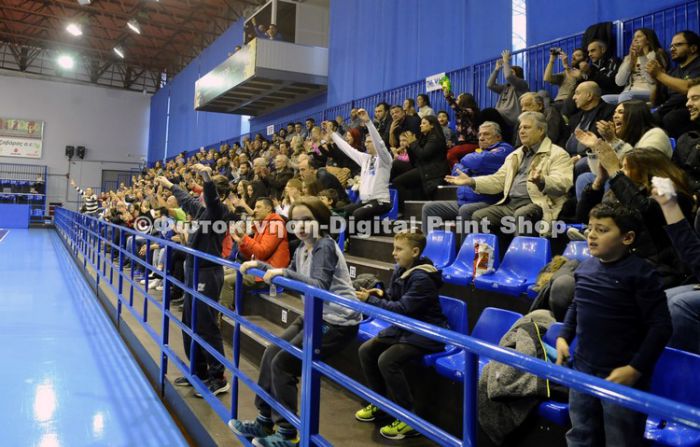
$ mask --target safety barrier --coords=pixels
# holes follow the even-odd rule
[[[694,0],[637,17],[614,22],[613,31],[616,40],[617,56],[621,58],[626,54],[626,49],[631,41],[634,30],[641,27],[647,27],[654,30],[662,43],[669,44],[674,33],[684,29],[697,30],[700,23],[700,9],[698,0]],[[405,98],[415,98],[418,93],[425,93],[424,79],[415,82],[328,108],[319,112],[300,112],[293,117],[282,122],[259,123],[251,130],[250,135],[260,132],[264,134],[267,126],[273,124],[276,132],[289,122],[304,121],[306,117],[313,117],[317,120],[334,120],[337,115],[348,116],[351,108],[364,108],[371,112],[378,102],[385,101],[391,104],[401,104]],[[545,90],[554,99],[557,87],[543,81],[543,74],[549,58],[549,48],[559,47],[569,54],[581,46],[583,33],[578,33],[573,35],[547,42],[538,44],[513,53],[512,63],[523,67],[531,91]],[[447,73],[451,80],[454,92],[472,92],[481,108],[492,107],[495,103],[498,96],[486,88],[486,82],[492,71],[497,57]],[[436,112],[442,109],[447,110],[453,123],[454,115],[445,102],[441,91],[429,93],[432,107]],[[205,148],[218,147],[223,144],[231,144],[249,134],[245,134],[210,145]],[[561,63],[556,61],[554,72],[562,71]],[[197,151],[188,151],[188,157]]]
[[[242,275],[237,272],[234,312],[169,275],[170,261],[175,250],[194,256],[193,284],[197,284],[198,266],[202,260],[237,269],[240,265],[183,246],[64,209],[58,208],[55,217],[56,230],[74,254],[83,256],[83,268],[89,265],[95,270],[95,287],[104,282],[117,296],[117,317],[119,321],[123,306],[129,310],[159,347],[161,357],[160,368],[160,392],[164,393],[168,365],[171,360],[224,421],[237,417],[239,380],[261,397],[300,432],[300,446],[332,446],[319,432],[320,378],[324,376],[410,425],[435,442],[447,446],[476,446],[477,417],[476,404],[477,380],[477,356],[483,356],[556,382],[568,387],[635,410],[700,430],[700,409],[610,382],[490,344],[480,340],[403,316],[360,302],[341,297],[303,283],[280,277],[273,279],[274,284],[304,295],[304,340],[302,350],[259,327],[238,313],[242,307],[243,288]],[[463,435],[458,438],[381,396],[319,359],[321,335],[321,312],[324,301],[340,304],[368,316],[378,318],[431,339],[464,349],[466,353],[463,394]],[[279,403],[239,369],[241,325],[297,357],[302,363],[301,411],[299,416]],[[170,347],[168,334],[171,321],[192,338],[192,348],[196,344],[205,349],[228,369],[232,377],[231,410],[227,409],[218,399],[211,395],[189,366]],[[195,304],[198,300],[235,321],[232,343],[232,359],[225,358],[192,330],[197,320]],[[127,259],[164,279],[163,299],[159,302],[135,282],[133,267],[129,276],[124,274],[124,263]],[[156,242],[166,250],[165,267],[163,272],[136,256],[133,244],[129,252],[125,243],[128,235],[142,237],[147,247]],[[170,308],[170,283],[192,295],[193,308],[191,327],[182,323]],[[161,334],[156,333],[148,324],[148,303],[159,308],[163,317]],[[145,296],[142,314],[134,307],[134,289]],[[115,266],[107,267],[114,250],[118,250],[118,279],[114,277]],[[195,349],[191,349],[190,365],[194,364]],[[252,275],[262,276],[262,270],[251,270]],[[250,445],[246,439],[240,439],[246,445]]]

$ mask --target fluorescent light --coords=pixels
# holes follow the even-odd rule
[[[60,67],[64,69],[69,70],[73,68],[75,63],[75,62],[72,56],[66,54],[62,54],[57,58],[57,62]]]
[[[68,32],[72,35],[77,37],[83,35],[81,27],[77,24],[73,23],[71,23],[67,25],[66,30]]]
[[[113,50],[119,57],[123,59],[125,57],[124,54],[123,50],[121,47],[117,46],[118,47],[114,47]]]
[[[139,24],[135,19],[132,19],[127,22],[128,29],[129,28],[134,32],[138,34],[141,34],[141,30]]]

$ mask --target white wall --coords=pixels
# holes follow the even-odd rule
[[[51,81],[33,77],[20,77],[10,72],[0,71],[0,116],[41,120],[45,121],[42,159],[0,157],[0,162],[47,165],[50,171],[47,186],[47,202],[60,202],[75,208],[76,191],[68,187],[67,173],[83,187],[101,187],[102,169],[123,170],[137,168],[147,153],[149,120],[150,95],[129,91],[75,83]],[[65,145],[84,146],[88,149],[84,161],[74,157],[70,164],[65,154]]]

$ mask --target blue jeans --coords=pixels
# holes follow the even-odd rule
[[[694,285],[685,285],[666,290],[668,301],[669,311],[671,315],[673,327],[673,335],[669,343],[671,347],[698,354],[700,354],[700,290],[696,290]]]
[[[567,447],[635,447],[647,445],[644,435],[647,416],[616,404],[596,398],[588,394],[578,392],[572,389],[569,393],[569,411],[572,424],[572,428],[566,433]],[[605,379],[610,372],[592,368],[580,361],[574,360],[574,369]],[[646,383],[634,387],[645,389]]]
[[[630,100],[635,100],[649,101],[651,96],[651,92],[647,91],[626,91],[617,95],[613,94],[607,95],[603,95],[601,99],[605,102],[609,104],[618,104]]]

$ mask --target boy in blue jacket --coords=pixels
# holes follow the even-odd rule
[[[438,326],[447,327],[447,320],[440,307],[438,291],[442,284],[441,275],[430,260],[421,256],[426,244],[426,238],[420,230],[400,232],[395,236],[393,254],[396,264],[389,287],[386,293],[378,289],[362,290],[357,292],[358,299],[381,308]],[[421,359],[425,355],[443,350],[443,344],[405,330],[396,326],[390,326],[362,345],[359,349],[360,362],[369,387],[376,392],[388,397],[407,410],[413,411],[413,400],[409,385],[403,371],[407,364]],[[420,434],[402,421],[395,420],[394,422],[381,428],[379,433],[386,438],[397,440]],[[371,404],[355,413],[356,419],[363,422],[374,421],[380,409]]]

